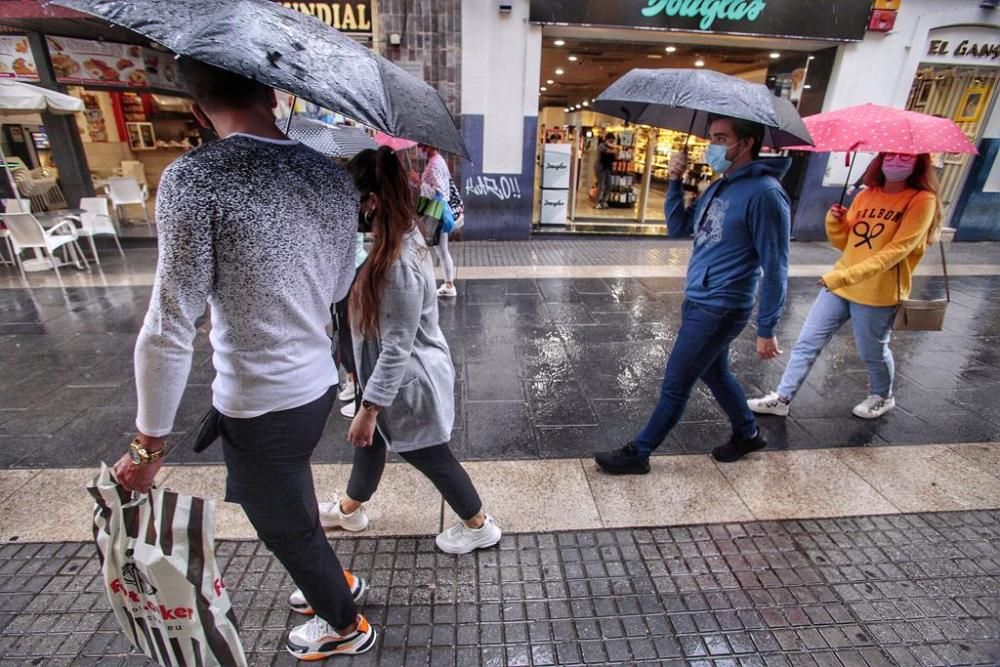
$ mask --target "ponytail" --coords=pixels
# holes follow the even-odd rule
[[[384,146],[376,150],[366,149],[354,157],[346,166],[362,196],[374,194],[379,202],[372,215],[373,245],[352,289],[349,301],[349,311],[353,327],[368,339],[378,335],[379,308],[389,269],[401,253],[403,238],[413,228],[414,210],[413,197],[406,174],[395,152]]]

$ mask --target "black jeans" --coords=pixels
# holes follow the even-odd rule
[[[446,443],[399,454],[405,461],[416,468],[434,484],[449,505],[462,520],[469,520],[482,510],[482,502],[468,474],[454,456]],[[366,503],[376,491],[384,470],[388,451],[385,441],[376,428],[371,446],[356,448],[347,494],[351,499]]]
[[[296,408],[274,412],[250,419],[236,419],[223,416],[221,426],[225,462],[228,470],[226,500],[240,504],[261,540],[283,565],[318,615],[338,630],[354,624],[357,612],[339,560],[330,545],[321,526],[309,459],[320,438],[337,393],[336,384],[320,399]]]

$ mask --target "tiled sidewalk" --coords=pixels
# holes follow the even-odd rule
[[[362,609],[382,633],[375,650],[361,657],[330,660],[335,665],[578,665],[582,664],[727,666],[828,665],[865,666],[1000,665],[1000,511],[979,511],[818,520],[734,523],[680,527],[508,535],[497,549],[462,557],[436,554],[431,538],[355,538],[333,542],[346,566],[367,577],[372,587]],[[132,655],[109,610],[92,544],[16,544],[0,546],[0,665],[141,665],[146,661]],[[286,609],[284,601],[293,584],[260,543],[227,541],[217,547],[242,628],[241,635],[254,665],[294,665],[281,646],[286,629],[303,620]]]

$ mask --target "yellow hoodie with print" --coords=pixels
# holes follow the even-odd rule
[[[926,248],[929,231],[937,209],[935,194],[909,187],[897,193],[888,193],[877,187],[864,190],[855,197],[843,221],[839,221],[828,213],[826,220],[826,230],[830,242],[844,253],[831,271],[822,277],[828,290],[849,301],[870,306],[894,306],[910,296],[912,275]]]

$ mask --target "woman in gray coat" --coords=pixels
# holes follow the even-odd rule
[[[362,505],[372,497],[382,476],[389,448],[429,478],[462,521],[438,535],[436,543],[446,553],[466,553],[498,543],[501,529],[482,509],[482,502],[469,477],[448,447],[454,420],[454,371],[447,343],[439,327],[436,286],[429,251],[415,222],[412,196],[403,167],[392,150],[386,147],[360,152],[347,166],[361,195],[359,227],[373,234],[374,243],[352,289],[349,304],[357,378],[361,390],[358,409],[347,438],[357,448],[346,497],[324,509],[324,525],[337,525],[356,530],[368,524]]]

